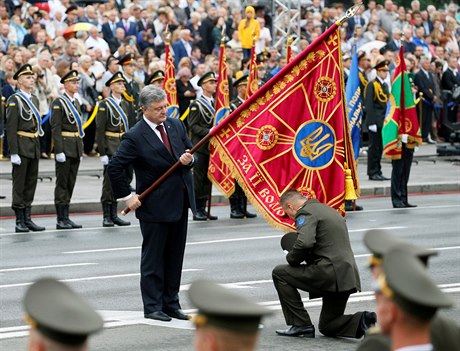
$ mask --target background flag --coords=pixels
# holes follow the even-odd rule
[[[344,214],[345,182],[345,171],[354,176],[354,166],[345,107],[343,83],[340,60],[340,47],[339,26],[334,24],[267,83],[258,90],[216,128],[211,131],[218,145],[218,150],[225,157],[224,161],[229,163],[239,183],[252,203],[270,224],[283,230],[293,230],[293,221],[287,217],[279,204],[279,198],[283,192],[294,187],[310,198],[316,198]],[[346,164],[350,165],[351,169],[347,169]]]
[[[251,50],[250,63],[249,70],[248,83],[247,94],[247,98],[248,98],[254,94],[258,89],[259,88],[258,83],[258,77],[257,62],[255,48],[255,44],[253,40],[253,44]]]
[[[346,95],[348,118],[350,130],[350,134],[353,146],[354,158],[356,161],[359,156],[359,152],[361,145],[361,138],[362,110],[362,104],[359,74],[357,52],[354,50],[352,61],[346,87]]]
[[[387,159],[400,159],[402,151],[402,143],[401,139],[403,134],[408,134],[407,148],[414,148],[422,143],[420,129],[412,90],[404,59],[404,51],[402,46],[399,52],[393,79],[390,99],[388,101],[386,116],[382,132],[382,137],[384,148],[384,154]]]
[[[165,67],[165,74],[164,87],[167,97],[168,104],[167,117],[172,118],[180,118],[179,111],[176,84],[175,77],[175,73],[174,60],[170,48],[170,42],[169,37],[166,41],[165,52],[165,57],[166,62]]]
[[[213,137],[210,144],[210,160],[208,170],[208,177],[213,183],[223,194],[227,199],[234,192],[235,186],[235,181],[230,168],[221,160],[220,155],[213,143]],[[230,112],[230,102],[228,82],[227,67],[224,42],[222,42],[220,46],[219,65],[219,69],[217,81],[217,85],[215,113],[215,121],[214,125],[218,125],[220,121],[227,117]]]

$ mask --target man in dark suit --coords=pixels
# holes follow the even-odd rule
[[[13,77],[17,82],[18,92],[9,97],[6,107],[8,141],[11,155],[13,187],[12,188],[12,207],[16,215],[16,232],[42,231],[46,228],[36,225],[31,219],[31,205],[33,201],[37,183],[40,154],[40,149],[39,136],[43,135],[43,131],[41,128],[41,117],[38,111],[39,102],[36,96],[32,95],[32,91],[35,85],[35,74],[32,69],[31,65],[27,64],[20,67]]]
[[[315,338],[315,328],[303,304],[298,289],[309,292],[311,298],[322,297],[322,308],[319,321],[319,330],[323,335],[333,337],[342,337],[361,338],[369,327],[376,322],[376,314],[371,312],[358,312],[352,315],[344,315],[345,310],[349,295],[360,290],[360,279],[350,242],[347,226],[345,220],[337,211],[315,199],[307,199],[295,189],[290,189],[281,196],[280,203],[286,214],[295,221],[297,239],[286,255],[287,264],[278,265],[272,272],[272,276],[280,301],[282,309],[287,325],[292,325],[288,330],[276,330],[277,335],[299,337]]]
[[[180,39],[173,43],[172,46],[173,47],[174,55],[175,67],[178,67],[179,65],[180,60],[184,57],[190,57],[191,55],[193,39],[192,39],[190,30],[188,29],[182,29],[180,32]]]
[[[107,166],[114,153],[115,153],[125,132],[129,130],[129,123],[128,119],[129,107],[128,103],[122,97],[125,87],[126,81],[121,72],[117,72],[104,84],[110,88],[110,96],[105,99],[100,103],[96,118],[96,138],[101,162],[104,168],[101,201],[103,209],[103,227],[124,226],[130,225],[130,222],[125,221],[118,217],[117,212],[117,202],[113,195],[109,177],[107,173]]]
[[[137,21],[137,30],[139,34],[142,30],[143,31],[147,32],[147,34],[151,34],[155,37],[157,36],[153,21],[149,20],[149,15],[146,9],[142,9],[141,12],[141,19]]]
[[[387,46],[387,48],[391,51],[396,52],[394,51],[399,51],[400,48],[403,44],[401,40],[402,33],[400,29],[396,27],[392,29],[392,38],[389,42]]]
[[[419,114],[419,120],[421,120],[421,132],[423,141],[430,143],[435,143],[430,136],[433,118],[434,104],[436,99],[435,94],[435,82],[432,73],[429,71],[431,63],[429,58],[425,56],[421,56],[420,63],[421,67],[414,77],[414,83],[417,87],[420,95],[423,94],[419,104],[422,104],[421,113],[421,117]],[[417,112],[420,112],[420,108],[417,108]]]
[[[121,10],[121,15],[120,13],[121,18],[119,22],[116,23],[117,28],[121,28],[124,29],[126,36],[137,36],[137,24],[134,22],[129,21],[129,10],[125,8]]]
[[[187,233],[188,213],[189,206],[195,212],[195,203],[191,168],[195,160],[189,152],[192,146],[183,123],[177,119],[166,119],[167,105],[166,93],[161,89],[149,84],[141,92],[139,101],[143,112],[143,118],[125,134],[108,167],[114,197],[123,200],[131,210],[136,210],[136,216],[139,220],[143,239],[141,261],[141,289],[145,317],[162,321],[170,321],[171,317],[185,320],[189,318],[180,309],[179,292],[183,260]],[[178,160],[182,165],[140,202],[139,195],[167,171]],[[132,195],[124,171],[130,164],[134,167],[136,178],[136,193]]]
[[[416,45],[412,42],[413,32],[410,26],[406,27],[404,30],[403,45],[405,54],[406,53],[410,53],[414,54],[416,47]]]
[[[203,55],[207,55],[211,54],[214,47],[214,40],[212,35],[212,31],[216,23],[217,17],[217,9],[212,6],[208,9],[208,13],[207,17],[203,20],[199,29],[199,33],[202,40],[200,44],[200,48]]]
[[[383,151],[382,136],[382,131],[389,95],[389,89],[387,85],[384,81],[387,78],[389,71],[388,67],[389,61],[383,60],[374,67],[377,73],[375,80],[367,84],[364,96],[364,105],[366,113],[366,124],[368,128],[369,141],[368,154],[368,162],[367,173],[370,180],[376,180],[378,181],[389,180],[389,178],[384,177],[381,170],[381,159]]]
[[[458,62],[455,56],[453,54],[448,60],[448,67],[442,76],[441,82],[441,86],[442,90],[447,90],[453,93],[454,89],[460,86],[460,74],[458,71]],[[448,108],[447,113],[447,120],[450,122],[456,122],[457,116],[458,107],[458,103],[455,103],[452,107]]]
[[[63,95],[53,101],[52,106],[52,112],[50,120],[51,130],[54,147],[56,166],[56,182],[54,198],[57,215],[57,220],[56,229],[67,229],[82,228],[82,226],[75,223],[69,218],[69,206],[76,180],[81,158],[83,151],[83,123],[81,115],[81,107],[75,96],[79,89],[79,76],[77,70],[70,70],[60,81],[64,86],[65,91]]]
[[[108,21],[103,24],[102,27],[103,39],[109,43],[110,43],[111,40],[115,38],[115,33],[117,26],[116,21],[117,15],[117,11],[115,10],[111,10],[108,15]]]
[[[347,20],[348,25],[347,28],[347,39],[349,39],[353,36],[356,24],[357,25],[359,25],[364,28],[365,22],[365,20],[363,16],[357,15],[348,19]]]

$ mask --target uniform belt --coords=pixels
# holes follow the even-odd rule
[[[112,137],[122,138],[121,137],[122,135],[126,133],[122,132],[119,132],[121,133],[106,131],[105,132],[105,136]]]
[[[68,137],[79,137],[79,133],[77,132],[69,132],[63,131],[62,133],[61,131],[61,136]]]
[[[38,132],[32,133],[33,132],[17,131],[16,134],[20,136],[31,138],[38,138],[39,134]]]

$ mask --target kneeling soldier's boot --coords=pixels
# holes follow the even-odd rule
[[[14,208],[15,213],[16,217],[16,221],[15,232],[18,233],[29,232],[29,228],[26,226],[25,221],[25,209],[23,208]]]
[[[55,207],[56,205],[57,220],[56,229],[72,229],[72,226],[66,221],[65,210],[65,205],[57,205],[56,203]]]
[[[231,210],[230,214],[230,218],[235,219],[240,219],[244,218],[244,214],[240,211],[239,204],[239,199],[235,197],[230,197],[229,201],[230,201]]]
[[[69,225],[70,224],[72,229],[78,229],[82,228],[82,225],[77,224],[71,220],[70,221],[69,214],[69,205],[65,205],[65,215],[66,221]]]
[[[117,212],[117,203],[113,203],[109,206],[111,206],[111,218],[114,224],[120,226],[127,226],[131,224],[129,221],[125,221],[118,217]]]
[[[111,204],[109,203],[104,203],[103,206],[103,227],[112,227],[114,226],[114,222],[112,221],[111,214]]]
[[[40,226],[39,226],[32,221],[31,216],[31,208],[30,206],[25,208],[25,224],[29,230],[36,231],[43,231],[47,228]]]

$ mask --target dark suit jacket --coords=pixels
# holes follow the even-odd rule
[[[212,35],[212,31],[215,25],[215,21],[211,20],[208,16],[202,22],[201,27],[200,25],[199,33],[202,39],[200,45],[201,52],[205,55],[210,55],[214,47],[214,39]]]
[[[414,79],[414,83],[418,88],[419,93],[422,92],[423,94],[424,99],[430,102],[433,102],[435,89],[435,85],[433,76],[431,72],[428,73],[430,78],[426,76],[425,72],[420,69],[415,75]]]
[[[174,55],[175,67],[178,67],[179,65],[180,60],[184,57],[188,57],[188,54],[184,44],[180,39],[172,44]]]
[[[454,89],[455,85],[460,86],[460,73],[459,75],[458,71],[456,75],[454,75],[453,71],[449,68],[443,73],[441,81],[441,86],[443,90],[448,90],[452,91]]]
[[[151,29],[151,33],[156,37],[156,31],[154,25],[152,21],[147,21],[147,23],[148,24],[144,25],[143,21],[139,20],[138,22],[137,20],[137,32],[139,33],[142,31],[146,31],[149,29]]]
[[[353,35],[356,23],[356,21],[354,17],[352,17],[347,20],[348,25],[347,28],[347,37],[348,39],[352,37]],[[365,21],[363,17],[361,16],[359,20],[359,22],[364,28]]]
[[[287,254],[286,259],[291,266],[300,266],[303,261],[307,263],[302,273],[302,278],[308,281],[318,294],[326,292],[341,292],[356,291],[361,289],[359,275],[350,242],[348,231],[345,220],[337,211],[315,199],[307,200],[297,212],[295,219],[298,237],[291,251]]]
[[[113,33],[109,23],[107,22],[102,25],[102,27],[103,39],[107,41],[108,42],[114,38],[114,33]]]
[[[129,26],[128,30],[126,30],[126,29],[123,22],[120,20],[120,21],[116,23],[116,27],[124,29],[125,31],[126,36],[137,36],[137,24],[133,22],[128,22]]]
[[[183,122],[177,119],[167,119],[164,123],[174,155],[174,157],[170,154],[160,139],[142,118],[129,132],[124,135],[118,149],[109,164],[108,171],[111,182],[114,198],[121,198],[130,194],[129,183],[125,178],[124,171],[129,165],[133,166],[136,177],[136,193],[140,194],[165,173],[179,158],[187,149],[191,149],[192,145]],[[176,170],[142,201],[142,206],[136,210],[136,217],[140,220],[148,222],[173,222],[179,220],[183,212],[184,200],[188,201],[188,205],[195,211],[195,203],[191,167],[180,166]],[[180,195],[184,188],[188,195],[188,200]]]
[[[400,49],[395,41],[396,40],[392,40],[388,43],[387,47],[389,50],[394,51],[399,51],[399,49]],[[403,43],[404,42],[400,41],[400,45],[403,45]]]
[[[416,46],[413,42],[403,41],[404,52],[406,53],[409,52],[413,54],[415,51]]]

